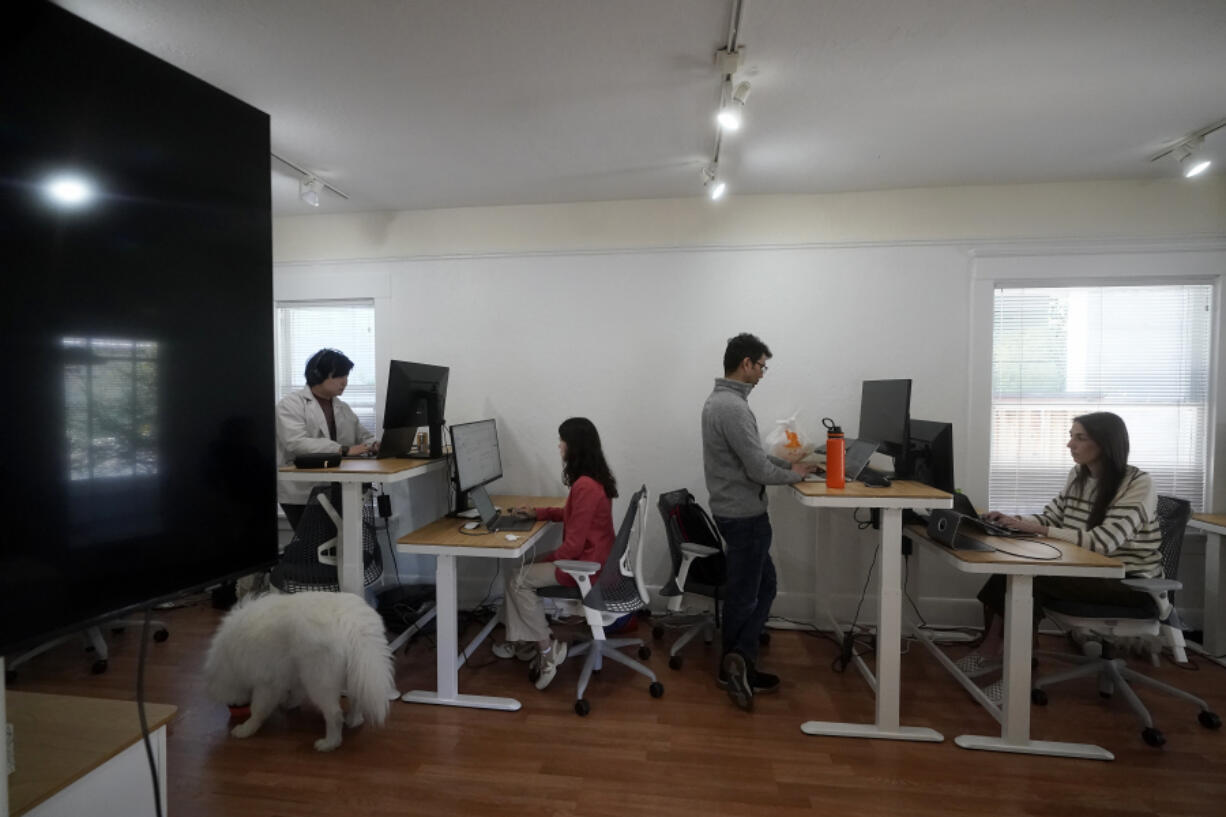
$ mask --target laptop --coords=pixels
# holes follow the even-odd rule
[[[470,491],[470,496],[478,511],[478,515],[486,529],[491,532],[502,531],[522,531],[531,530],[537,520],[533,518],[525,518],[512,514],[500,514],[490,499],[488,494],[484,489]]]
[[[845,441],[844,465],[845,478],[847,482],[852,482],[858,479],[865,470],[873,454],[877,451],[878,444],[872,441],[852,438]],[[815,449],[816,454],[826,454],[826,445]],[[819,466],[817,473],[819,477],[825,474],[826,469]]]
[[[973,525],[989,535],[1011,538],[1024,538],[1037,536],[1035,534],[1021,531],[1001,525],[982,519],[967,496],[956,491],[953,495],[953,511],[966,518],[965,524]]]

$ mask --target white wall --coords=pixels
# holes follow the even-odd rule
[[[1162,182],[1047,186],[1048,207],[1036,185],[1016,191],[1027,211],[1013,225],[983,216],[983,209],[1010,199],[1000,188],[847,196],[843,202],[858,213],[854,228],[820,228],[829,243],[783,242],[751,246],[775,212],[791,226],[770,234],[779,240],[812,234],[803,215],[839,213],[839,197],[792,197],[794,207],[781,209],[780,197],[738,202],[747,227],[729,224],[717,249],[701,219],[691,219],[693,202],[651,202],[283,219],[276,226],[276,298],[375,297],[380,371],[391,357],[452,366],[446,418],[453,423],[495,416],[503,443],[506,478],[494,490],[538,494],[561,494],[555,428],[565,416],[586,415],[597,424],[625,497],[644,481],[654,493],[686,486],[704,501],[698,419],[729,336],[745,330],[760,334],[775,354],[769,373],[750,399],[762,429],[800,408],[803,426],[816,434],[821,416],[831,415],[855,432],[862,379],[907,376],[914,380],[912,416],[954,422],[958,475],[978,472],[967,445],[972,322],[972,249],[984,251],[984,238],[949,237],[965,214],[982,234],[1050,242],[1051,214],[1071,198],[1088,218],[1068,213],[1060,242],[1080,232],[1101,250],[1129,231],[1150,235],[1165,251],[1199,244],[1215,222],[1202,216],[1203,204],[1220,199],[1226,187],[1174,188]],[[814,517],[779,488],[771,491],[781,589],[776,613],[809,618],[816,570]],[[835,514],[831,526],[838,545],[825,550],[821,568],[841,592],[835,610],[849,615],[871,559],[875,533],[857,531],[848,514]],[[911,588],[927,615],[949,623],[976,620],[975,580],[915,565]],[[630,204],[681,223],[670,246],[658,225],[643,228],[643,242],[635,248]],[[1167,231],[1182,223],[1193,232],[1160,239],[1139,229],[1151,214],[1144,193],[1149,188]],[[874,228],[862,205],[867,195],[889,216]],[[653,585],[664,579],[665,555],[658,550],[647,575]],[[649,533],[663,549],[663,529],[653,508]],[[467,576],[483,593],[489,577],[475,565]],[[425,224],[444,225],[432,239],[412,229]],[[917,237],[915,223],[927,224],[928,238]],[[1116,215],[1114,223],[1102,224],[1104,209]]]

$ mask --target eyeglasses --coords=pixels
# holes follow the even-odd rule
[[[768,366],[763,362],[755,361],[753,365],[760,367],[763,373],[764,373],[768,370]]]

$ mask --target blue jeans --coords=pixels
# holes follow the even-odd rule
[[[776,571],[769,554],[772,538],[772,529],[768,515],[764,513],[758,516],[743,518],[713,517],[726,544],[726,582],[724,590],[722,641],[724,653],[735,651],[752,661],[756,661],[760,636],[766,624],[777,589]]]

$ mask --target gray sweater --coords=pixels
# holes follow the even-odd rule
[[[785,460],[767,455],[760,440],[755,417],[748,405],[747,398],[753,385],[723,378],[716,378],[713,391],[704,404],[701,423],[705,480],[710,496],[710,510],[715,517],[742,518],[757,516],[767,511],[766,485],[795,483],[802,479]]]

